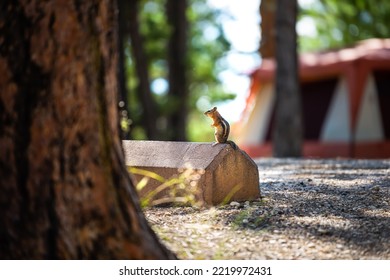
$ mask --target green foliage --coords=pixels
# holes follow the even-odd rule
[[[128,113],[125,107],[125,103],[122,101],[120,101],[118,105],[119,106],[120,118],[120,123],[121,131],[126,134],[128,134],[130,130],[131,123],[132,123],[130,119],[128,117]]]
[[[197,110],[193,110],[189,115],[188,124],[188,132],[187,130],[188,137],[191,141],[206,142],[210,142],[215,141],[214,138],[214,128],[211,127],[211,123],[209,118],[208,118],[202,113]]]
[[[350,0],[346,1],[330,0],[316,0],[308,7],[302,8],[300,14],[300,18],[305,17],[313,18],[317,32],[316,36],[311,37],[303,35],[300,39],[300,50],[313,50],[333,48],[349,45],[361,40],[372,38],[385,38],[390,37],[390,1],[386,0],[366,1],[368,0]]]
[[[225,92],[218,79],[218,74],[228,67],[224,57],[225,53],[229,50],[230,44],[226,39],[219,18],[219,11],[213,10],[209,7],[206,0],[188,0],[187,18],[189,22],[187,62],[187,76],[189,92],[188,106],[190,110],[189,114],[188,137],[191,141],[202,139],[207,130],[205,121],[201,120],[203,116],[203,110],[215,102],[234,98],[234,94]],[[140,4],[139,18],[141,33],[145,40],[144,47],[148,60],[148,66],[152,93],[158,108],[159,124],[163,131],[167,122],[167,118],[175,107],[176,102],[167,93],[169,87],[168,82],[167,55],[168,39],[171,31],[168,25],[165,8],[166,0],[142,0]],[[132,122],[132,136],[136,139],[145,139],[145,134],[142,127],[142,120],[144,113],[136,96],[137,78],[131,53],[131,41],[127,47],[126,63],[128,76],[129,104]],[[208,105],[199,106],[199,101],[202,97],[206,97]],[[193,129],[198,130],[193,133]]]

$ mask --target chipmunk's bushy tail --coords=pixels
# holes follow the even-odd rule
[[[229,144],[230,144],[233,149],[236,150],[238,149],[238,147],[233,141],[229,140],[225,142]]]

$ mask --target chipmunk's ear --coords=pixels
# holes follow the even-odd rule
[[[216,111],[217,109],[217,107],[213,107],[213,109],[211,110]]]

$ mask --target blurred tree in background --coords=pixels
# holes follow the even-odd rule
[[[371,38],[386,38],[390,37],[390,1],[386,0],[369,1],[363,0],[351,0],[347,1],[327,0],[317,0],[308,5],[301,7],[300,14],[300,19],[308,18],[314,21],[315,29],[313,36],[301,36],[300,41],[300,50],[313,50],[326,49],[350,45],[358,41]]]
[[[277,6],[275,18],[276,34],[276,60],[277,64],[276,71],[275,91],[276,95],[275,120],[275,124],[273,134],[273,155],[277,157],[300,157],[302,153],[302,145],[303,129],[301,95],[299,85],[297,51],[297,41],[296,24],[298,7],[297,0],[277,0]]]
[[[276,69],[275,88],[276,99],[275,112],[275,120],[273,132],[273,155],[277,157],[297,157],[301,156],[302,150],[302,144],[303,128],[301,106],[301,96],[299,86],[297,52],[297,38],[296,27],[298,8],[297,0],[262,0],[260,4],[261,26],[261,38],[259,51],[262,58],[275,59],[277,65]]]
[[[259,46],[259,52],[262,58],[274,58],[276,50],[275,44],[276,42],[275,17],[277,5],[277,0],[262,0],[260,3],[260,14],[261,22],[260,26],[261,34],[261,38]]]
[[[184,141],[187,139],[186,134],[186,130],[188,111],[188,100],[187,73],[186,74],[187,66],[187,44],[188,22],[186,13],[187,9],[187,0],[167,0],[166,9],[166,14],[170,30],[170,34],[168,44],[168,53],[167,57],[168,71],[168,78],[169,88],[168,93],[171,100],[171,110],[168,116],[168,132],[168,139],[179,141]]]
[[[139,0],[130,1],[126,0],[119,0],[120,31],[121,35],[124,39],[122,43],[121,56],[124,62],[124,67],[123,71],[127,73],[126,77],[129,72],[128,66],[125,62],[127,58],[125,51],[128,47],[130,38],[131,43],[131,53],[133,58],[134,71],[132,71],[137,78],[136,88],[132,91],[135,96],[131,99],[130,104],[134,103],[133,100],[137,100],[137,107],[142,108],[143,116],[138,123],[144,128],[144,132],[148,139],[157,139],[158,135],[156,127],[156,119],[157,117],[156,106],[150,87],[150,81],[148,57],[145,48],[145,41],[144,37],[141,33],[140,26],[140,20],[138,11],[140,4]],[[126,89],[125,93],[127,99],[129,91]]]
[[[206,0],[189,0],[185,1],[169,0],[147,0],[125,1],[125,4],[121,6],[125,33],[123,46],[125,61],[125,71],[127,76],[128,106],[132,123],[130,133],[131,139],[190,140],[203,140],[209,137],[209,124],[201,112],[213,103],[234,98],[234,94],[225,92],[218,78],[218,73],[227,67],[224,56],[231,46],[226,39],[219,19],[220,11],[212,10],[208,5]]]

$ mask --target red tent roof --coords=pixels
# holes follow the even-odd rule
[[[322,52],[301,54],[299,57],[299,76],[301,81],[307,81],[318,80],[329,77],[342,76],[346,77],[349,89],[349,93],[351,98],[351,120],[353,125],[355,122],[364,85],[368,74],[372,69],[390,69],[390,39],[371,39],[362,41],[354,46],[341,49]],[[272,59],[264,59],[260,67],[255,70],[251,73],[251,84],[247,101],[247,108],[259,91],[262,84],[270,82],[274,80],[275,72],[275,61]]]

